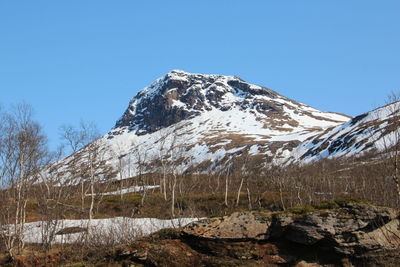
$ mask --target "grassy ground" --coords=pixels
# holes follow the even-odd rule
[[[169,196],[166,201],[163,195],[158,192],[148,192],[142,204],[142,193],[130,193],[122,195],[103,196],[102,199],[96,199],[94,209],[94,218],[107,218],[121,216],[144,218],[151,217],[165,219],[171,218],[171,199]],[[240,200],[238,204],[236,202],[237,194],[233,193],[228,193],[228,205],[225,205],[225,196],[222,194],[200,193],[193,193],[183,196],[177,196],[175,202],[175,210],[179,216],[186,216],[207,217],[222,216],[237,211],[249,210],[249,204],[245,193],[240,193]],[[82,210],[82,201],[80,197],[74,197],[65,201],[63,206],[59,207],[62,209],[62,218],[67,219],[76,219],[87,218],[90,205],[90,197],[85,197]],[[33,199],[29,199],[27,205],[27,222],[42,220],[43,216],[39,214],[40,212],[37,201]],[[274,210],[280,209],[279,202],[279,194],[275,193],[270,193],[263,196],[259,201],[265,207],[269,207]],[[253,209],[258,209],[255,205]]]

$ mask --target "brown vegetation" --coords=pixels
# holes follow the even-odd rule
[[[29,107],[20,106],[16,113],[3,115],[4,124],[0,125],[0,175],[2,208],[0,212],[0,249],[4,256],[0,265],[15,264],[22,266],[54,266],[79,262],[89,263],[110,262],[106,260],[108,251],[122,244],[112,239],[112,233],[97,234],[97,240],[89,238],[91,219],[120,216],[133,217],[177,218],[182,217],[212,217],[230,214],[236,211],[254,210],[287,211],[300,215],[312,211],[319,207],[335,206],[343,199],[361,199],[385,206],[396,208],[400,205],[398,167],[400,137],[394,147],[387,146],[383,154],[375,153],[361,157],[318,161],[308,165],[274,166],[266,167],[266,158],[250,157],[246,149],[233,162],[230,157],[220,161],[225,165],[212,174],[185,173],[179,168],[182,158],[184,147],[174,136],[161,136],[159,144],[160,156],[151,166],[146,165],[146,151],[141,150],[140,144],[136,144],[133,162],[138,166],[137,175],[128,179],[110,180],[107,172],[121,172],[108,167],[102,159],[102,152],[94,141],[85,147],[82,136],[94,136],[84,129],[78,134],[70,127],[64,128],[66,138],[73,152],[80,147],[89,152],[86,157],[81,155],[80,161],[70,161],[71,173],[80,178],[76,184],[71,184],[59,179],[65,174],[65,170],[43,171],[43,167],[56,158],[45,149],[45,139],[38,124],[30,119]],[[64,229],[64,231],[80,231],[88,235],[77,244],[54,244],[54,237],[61,232],[56,230],[58,221],[62,219],[90,219],[85,229]],[[24,225],[31,221],[41,221],[43,230],[37,244],[25,244],[23,239]],[[135,193],[108,195],[103,193],[119,191],[134,186],[143,186],[156,185],[160,188],[142,190]],[[232,135],[234,142],[249,144],[247,139]],[[129,162],[122,162],[124,156],[116,153],[122,170]],[[135,237],[129,235],[123,242],[131,243]],[[166,138],[171,138],[173,142],[165,142]],[[147,173],[150,167],[154,173]]]
[[[95,205],[93,209],[93,218],[102,218],[119,216],[171,218],[172,214],[176,217],[212,217],[230,214],[236,211],[255,210],[288,210],[294,214],[304,214],[322,208],[335,208],[342,199],[364,199],[384,206],[399,207],[399,200],[395,184],[387,168],[386,162],[369,157],[350,160],[343,162],[336,160],[324,160],[314,164],[301,167],[297,166],[290,166],[283,168],[276,167],[263,171],[250,171],[245,173],[232,170],[227,174],[203,175],[188,174],[184,175],[166,175],[166,199],[159,189],[151,189],[143,202],[141,192],[121,195],[101,196],[101,192],[119,190],[121,181],[114,181],[108,184],[104,183],[97,183],[95,192],[100,192],[95,196]],[[43,202],[43,193],[33,193],[41,191],[41,184],[33,186],[27,198],[26,212],[28,221],[39,220],[47,221],[51,218],[88,218],[91,207],[91,196],[85,196],[82,207],[80,190],[76,190],[72,187],[63,189],[64,198],[56,200],[52,199]],[[105,257],[98,255],[93,255],[93,242],[87,241],[86,245],[80,246],[80,253],[72,252],[72,246],[68,245],[61,246],[53,245],[49,241],[46,246],[27,248],[54,256],[53,260],[58,259],[59,263],[65,261],[65,257],[59,257],[54,255],[74,253],[73,261],[94,262],[103,262]],[[123,181],[125,187],[140,185],[136,177]],[[146,181],[159,181],[160,173],[146,174]],[[48,190],[54,194],[59,191],[58,187],[49,186]],[[172,189],[175,183],[175,200],[172,199]],[[114,246],[103,248],[103,254]],[[252,162],[247,162],[247,167],[251,170]],[[174,204],[174,215],[171,209],[172,200]],[[18,255],[26,253],[21,251]]]

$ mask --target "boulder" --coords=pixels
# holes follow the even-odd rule
[[[298,218],[293,219],[293,222],[287,225],[283,237],[288,240],[297,243],[305,245],[313,245],[319,243],[320,249],[332,250],[345,255],[361,254],[373,250],[386,250],[396,248],[400,245],[399,227],[398,212],[393,209],[385,207],[381,207],[365,204],[351,203],[337,209],[312,212]],[[283,221],[277,215],[277,221]],[[270,231],[274,231],[273,226]]]
[[[183,233],[190,236],[195,236],[200,238],[215,239],[248,240],[265,240],[267,232],[272,222],[272,217],[270,213],[254,212],[236,212],[231,215],[218,218],[207,219],[191,223],[183,229]]]

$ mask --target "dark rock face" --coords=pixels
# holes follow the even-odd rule
[[[400,238],[396,238],[395,233],[400,233],[397,228],[399,227],[398,214],[394,209],[365,205],[353,204],[349,204],[339,209],[330,211],[320,211],[311,213],[296,219],[288,225],[286,225],[281,237],[292,242],[305,245],[318,245],[320,249],[343,255],[349,256],[356,255],[360,256],[367,252],[379,250],[390,250],[400,245]],[[282,228],[281,218],[278,215],[274,223]],[[270,231],[274,231],[273,225]]]
[[[277,93],[269,89],[262,87],[256,87],[249,84],[236,77],[231,76],[191,74],[179,71],[172,71],[136,95],[123,115],[116,123],[115,128],[127,127],[131,130],[136,130],[137,134],[141,135],[154,132],[162,128],[167,127],[183,120],[192,118],[198,115],[202,112],[215,108],[225,111],[239,105],[243,109],[251,109],[264,114],[276,114],[282,112],[282,105],[275,103],[257,99],[257,96],[266,96],[273,99],[277,96]],[[235,102],[227,101],[224,102],[224,98],[227,92],[231,92],[238,97]]]
[[[218,266],[218,260],[228,264],[224,266],[393,266],[398,266],[400,262],[400,226],[398,212],[393,209],[357,203],[346,203],[337,208],[329,210],[318,210],[304,214],[261,212],[242,212],[219,218],[208,219],[192,223],[182,230],[180,236],[173,240],[158,242],[154,245],[146,245],[143,251],[131,254],[133,259],[141,255],[143,261],[156,266],[161,266],[154,257],[155,251],[161,251],[170,258],[179,254],[188,255],[186,263],[180,266]],[[171,249],[172,242],[177,242]],[[144,254],[149,256],[143,258]]]

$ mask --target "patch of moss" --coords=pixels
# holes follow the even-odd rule
[[[322,210],[327,209],[329,210],[338,208],[341,206],[334,200],[330,200],[328,201],[324,201],[314,204],[313,207],[318,210]]]
[[[337,209],[340,208],[345,207],[351,204],[371,205],[375,205],[373,203],[369,201],[364,199],[350,198],[341,198],[339,199],[324,201],[312,205],[298,206],[292,207],[283,212],[284,213],[291,213],[298,216],[303,216],[313,212],[320,212],[321,214],[322,215],[327,215],[329,210]],[[327,212],[323,214],[322,213],[323,211]]]
[[[348,205],[351,204],[360,204],[369,205],[373,205],[375,204],[370,201],[365,199],[355,198],[340,198],[333,201],[340,207],[343,207]]]
[[[326,210],[331,210],[336,209],[347,206],[347,205],[352,204],[359,204],[370,205],[374,204],[369,201],[364,199],[350,198],[341,198],[339,199],[324,201],[312,205],[298,206],[292,207],[287,210],[286,212],[292,213],[296,215],[305,215],[314,212]]]
[[[292,213],[298,215],[304,215],[313,212],[317,211],[314,207],[309,205],[304,205],[306,206],[298,206],[292,207],[287,210],[287,212]]]
[[[160,230],[155,233],[154,233],[148,238],[155,240],[175,239],[179,239],[180,237],[181,228],[166,228]]]
[[[70,265],[65,265],[65,267],[84,267],[88,266],[87,263],[81,262],[77,262],[79,263],[75,263]]]

